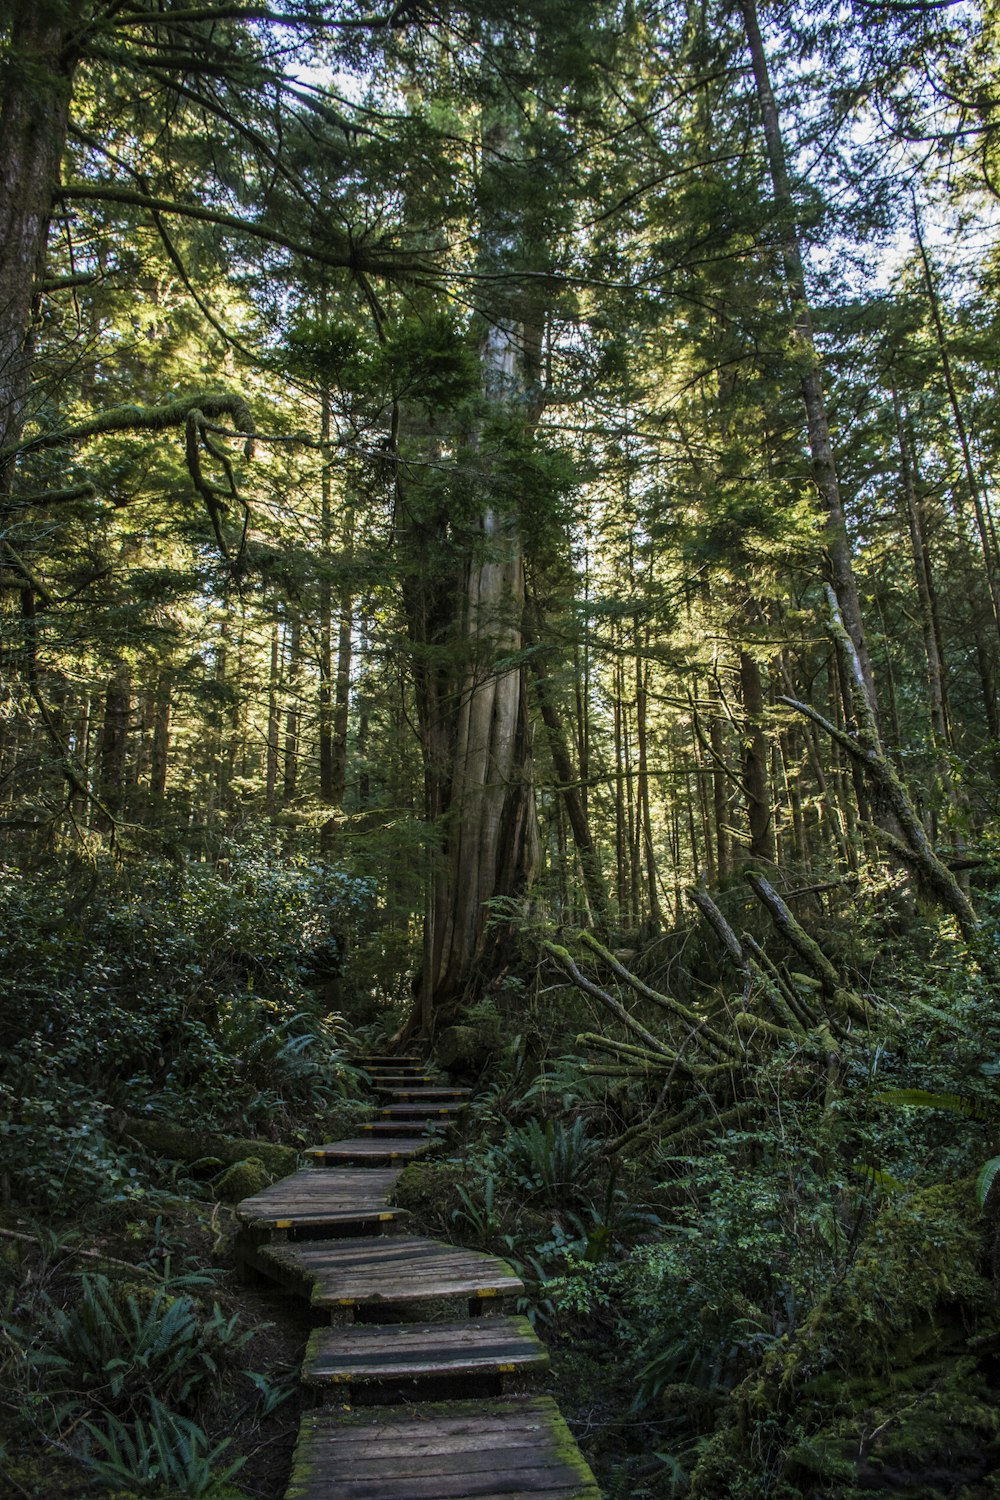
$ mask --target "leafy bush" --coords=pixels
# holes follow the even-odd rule
[[[0,1111],[9,1124],[0,1151],[0,1174],[11,1197],[24,1204],[57,1206],[79,1199],[111,1205],[144,1195],[142,1159],[120,1147],[108,1125],[109,1114],[164,1114],[176,1121],[243,1135],[316,1131],[357,1092],[357,1075],[345,1056],[351,1040],[339,1016],[329,1015],[315,991],[317,953],[327,967],[339,962],[338,941],[362,919],[371,897],[371,885],[325,867],[277,861],[256,845],[232,852],[229,877],[210,867],[151,861],[122,870],[103,866],[83,884],[64,869],[42,883],[9,868],[0,870],[0,945],[8,955],[0,977]]]

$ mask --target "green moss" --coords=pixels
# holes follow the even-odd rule
[[[227,1168],[213,1183],[213,1194],[218,1201],[234,1204],[259,1193],[270,1184],[274,1176],[259,1158],[251,1157]]]
[[[413,1228],[424,1227],[436,1233],[451,1228],[453,1211],[460,1206],[458,1187],[468,1181],[468,1173],[465,1167],[455,1162],[413,1162],[405,1167],[396,1182],[393,1192],[393,1203],[413,1215]]]
[[[779,1342],[755,1372],[732,1393],[724,1422],[705,1447],[692,1477],[691,1500],[743,1500],[752,1472],[760,1485],[760,1453],[768,1451],[771,1469],[764,1492],[771,1496],[829,1493],[848,1500],[889,1492],[909,1500],[939,1500],[944,1493],[983,1500],[997,1492],[982,1486],[1000,1467],[1000,1411],[985,1375],[967,1351],[970,1331],[987,1332],[994,1326],[996,1304],[992,1284],[983,1276],[984,1234],[970,1182],[938,1185],[887,1203],[872,1225],[846,1275],[822,1296],[794,1335]]]
[[[180,1126],[161,1120],[128,1118],[123,1133],[142,1144],[150,1152],[168,1159],[193,1164],[209,1162],[217,1166],[231,1166],[253,1159],[261,1162],[274,1177],[286,1176],[295,1170],[298,1162],[297,1152],[291,1148],[260,1140],[226,1136]]]
[[[993,1305],[993,1289],[982,1273],[983,1238],[971,1182],[935,1186],[886,1205],[873,1223],[848,1274],[820,1299],[791,1344],[783,1342],[765,1364],[765,1377],[787,1388],[833,1365],[846,1372],[890,1370],[895,1363],[907,1363],[915,1350],[941,1346],[959,1306],[965,1315],[984,1312]]]
[[[25,1497],[29,1500],[81,1500],[85,1496],[90,1500],[141,1500],[139,1495],[135,1490],[108,1485],[89,1476],[81,1465],[70,1459],[64,1459],[49,1452],[38,1458],[5,1460],[0,1478],[0,1493],[5,1497]],[[4,1481],[9,1482],[9,1489],[4,1487]]]
[[[881,1399],[833,1420],[828,1426],[798,1443],[789,1454],[785,1474],[791,1482],[847,1480],[850,1486],[839,1491],[845,1499],[891,1492],[911,1500],[939,1500],[943,1493],[953,1494],[961,1484],[969,1497],[997,1493],[981,1486],[1000,1471],[1000,1414],[994,1393],[970,1356],[926,1367],[922,1374],[912,1370],[905,1391],[885,1392]]]

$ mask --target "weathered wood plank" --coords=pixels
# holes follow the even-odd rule
[[[388,1198],[402,1168],[340,1170],[312,1167],[303,1169],[239,1203],[235,1212],[243,1223],[261,1228],[287,1229],[300,1225],[339,1224],[376,1219],[389,1222],[400,1217],[400,1211],[389,1207]]]
[[[304,1156],[315,1165],[350,1165],[365,1166],[390,1165],[397,1161],[404,1162],[425,1154],[434,1144],[433,1139],[420,1137],[408,1138],[398,1134],[384,1135],[373,1135],[319,1145],[305,1149]]]
[[[384,1303],[395,1304],[457,1297],[481,1299],[520,1294],[524,1286],[511,1267],[494,1256],[406,1236],[392,1238],[269,1245],[260,1251],[261,1260],[272,1265],[279,1278],[295,1276],[312,1286],[311,1301],[314,1306],[339,1307]]]
[[[471,1090],[463,1088],[452,1088],[441,1085],[425,1085],[421,1084],[412,1086],[396,1083],[389,1085],[379,1081],[376,1088],[379,1093],[388,1095],[393,1102],[420,1103],[456,1103],[468,1100],[471,1096]]]
[[[380,1105],[378,1111],[379,1117],[383,1119],[409,1120],[418,1119],[429,1120],[439,1118],[455,1119],[467,1109],[467,1103],[460,1101],[453,1102],[410,1102],[394,1104]]]
[[[500,1500],[518,1500],[600,1500],[600,1491],[554,1402],[547,1398],[513,1398],[507,1401],[374,1409],[340,1416],[332,1412],[308,1413],[303,1420],[287,1500]]]
[[[308,1384],[344,1384],[458,1375],[501,1374],[547,1369],[550,1357],[525,1317],[492,1317],[445,1323],[362,1325],[314,1332],[307,1351],[301,1378]]]
[[[405,1071],[409,1069],[426,1067],[426,1058],[416,1055],[369,1054],[368,1056],[354,1060],[357,1066],[368,1072],[371,1068],[398,1068]]]
[[[441,1082],[435,1075],[425,1072],[406,1073],[392,1072],[382,1072],[375,1070],[370,1075],[377,1088],[381,1089],[385,1087],[412,1087],[433,1086]]]

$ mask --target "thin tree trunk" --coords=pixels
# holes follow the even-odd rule
[[[636,724],[638,759],[638,783],[637,828],[641,843],[646,874],[647,898],[650,924],[655,928],[662,927],[662,913],[659,895],[651,815],[648,758],[647,700],[648,696],[648,667],[639,648],[638,627],[636,623],[635,681],[636,691]]]
[[[892,395],[900,466],[923,639],[928,685],[929,711],[932,735],[939,757],[939,767],[942,763],[941,753],[951,742],[946,696],[944,664],[940,651],[932,575],[925,539],[922,511],[916,488],[914,472],[897,392],[893,388]]]
[[[542,653],[535,649],[530,658],[539,708],[546,732],[559,792],[571,827],[592,919],[600,932],[606,932],[609,924],[608,902],[599,855],[595,845],[580,782],[572,764],[566,734],[555,703]]]
[[[348,736],[353,632],[353,596],[350,575],[354,545],[354,508],[348,506],[344,525],[343,546],[345,572],[339,600],[339,619],[337,665],[333,722],[331,782],[331,801],[335,807],[343,807],[346,785]]]
[[[132,709],[130,670],[126,662],[119,662],[106,687],[99,757],[99,784],[101,801],[113,818],[120,813],[124,802],[129,734]],[[110,826],[109,820],[101,814],[97,825],[106,831]]]
[[[614,663],[613,728],[615,763],[615,846],[616,894],[620,924],[628,924],[630,910],[629,836],[627,822],[624,717],[624,706],[620,689],[620,659],[616,657]]]
[[[162,810],[165,799],[167,783],[170,745],[171,680],[169,671],[163,670],[159,675],[154,694],[152,737],[149,777],[150,803],[154,814]]]
[[[280,624],[276,618],[272,625],[271,636],[270,667],[268,685],[268,709],[265,786],[265,802],[268,812],[273,812],[276,805],[280,750],[280,706],[279,699],[280,677]]]
[[[842,498],[821,379],[796,218],[778,112],[758,20],[756,0],[739,0],[753,69],[766,146],[775,205],[782,224],[781,252],[797,348],[802,365],[801,386],[815,481],[826,512],[825,540],[830,563],[831,578],[843,620],[861,664],[866,690],[873,713],[877,713],[876,694],[866,640]]]
[[[320,628],[318,730],[318,747],[320,799],[329,806],[336,806],[333,739],[332,646],[332,589],[329,571],[331,559],[332,529],[332,484],[330,466],[330,447],[332,428],[330,393],[325,383],[321,388],[320,432],[322,459],[320,486],[320,576],[319,599]],[[320,306],[324,316],[326,309],[324,297]]]
[[[1000,580],[998,576],[995,544],[984,508],[980,485],[973,458],[967,430],[955,383],[938,294],[924,241],[919,217],[914,203],[914,226],[943,375],[957,435],[969,497],[972,503],[992,609],[994,626],[1000,638]]]
[[[763,728],[764,698],[759,663],[746,651],[741,648],[739,682],[744,715],[743,732],[743,768],[747,807],[751,857],[773,863],[775,850],[772,814],[772,798],[768,762],[768,742]]]
[[[697,698],[692,698],[692,730],[691,739],[693,760],[695,765],[697,794],[701,823],[705,870],[708,884],[713,885],[716,880],[716,864],[714,839],[708,787],[709,768],[706,763],[702,743],[703,731]],[[696,869],[695,878],[699,880],[699,873]]]
[[[301,619],[297,610],[292,616],[288,632],[287,651],[288,668],[286,678],[288,697],[285,719],[282,786],[282,801],[287,804],[296,797],[298,782],[300,726],[301,711],[298,696],[298,688],[300,667]]]
[[[729,830],[729,788],[725,765],[725,740],[718,681],[714,675],[709,680],[709,739],[713,762],[713,806],[716,842],[716,864],[719,883],[724,885],[731,873],[731,838]]]

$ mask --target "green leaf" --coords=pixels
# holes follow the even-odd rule
[[[885,1171],[864,1163],[854,1163],[851,1170],[866,1178],[871,1183],[887,1192],[898,1192],[904,1190],[904,1184]]]
[[[997,1110],[995,1105],[981,1100],[953,1093],[935,1093],[918,1089],[892,1089],[884,1091],[877,1096],[879,1101],[909,1107],[920,1107],[944,1110],[978,1120],[990,1120],[996,1117]]]
[[[977,1199],[980,1207],[984,1207],[994,1181],[1000,1169],[1000,1154],[990,1159],[983,1165],[977,1177],[976,1186]]]

